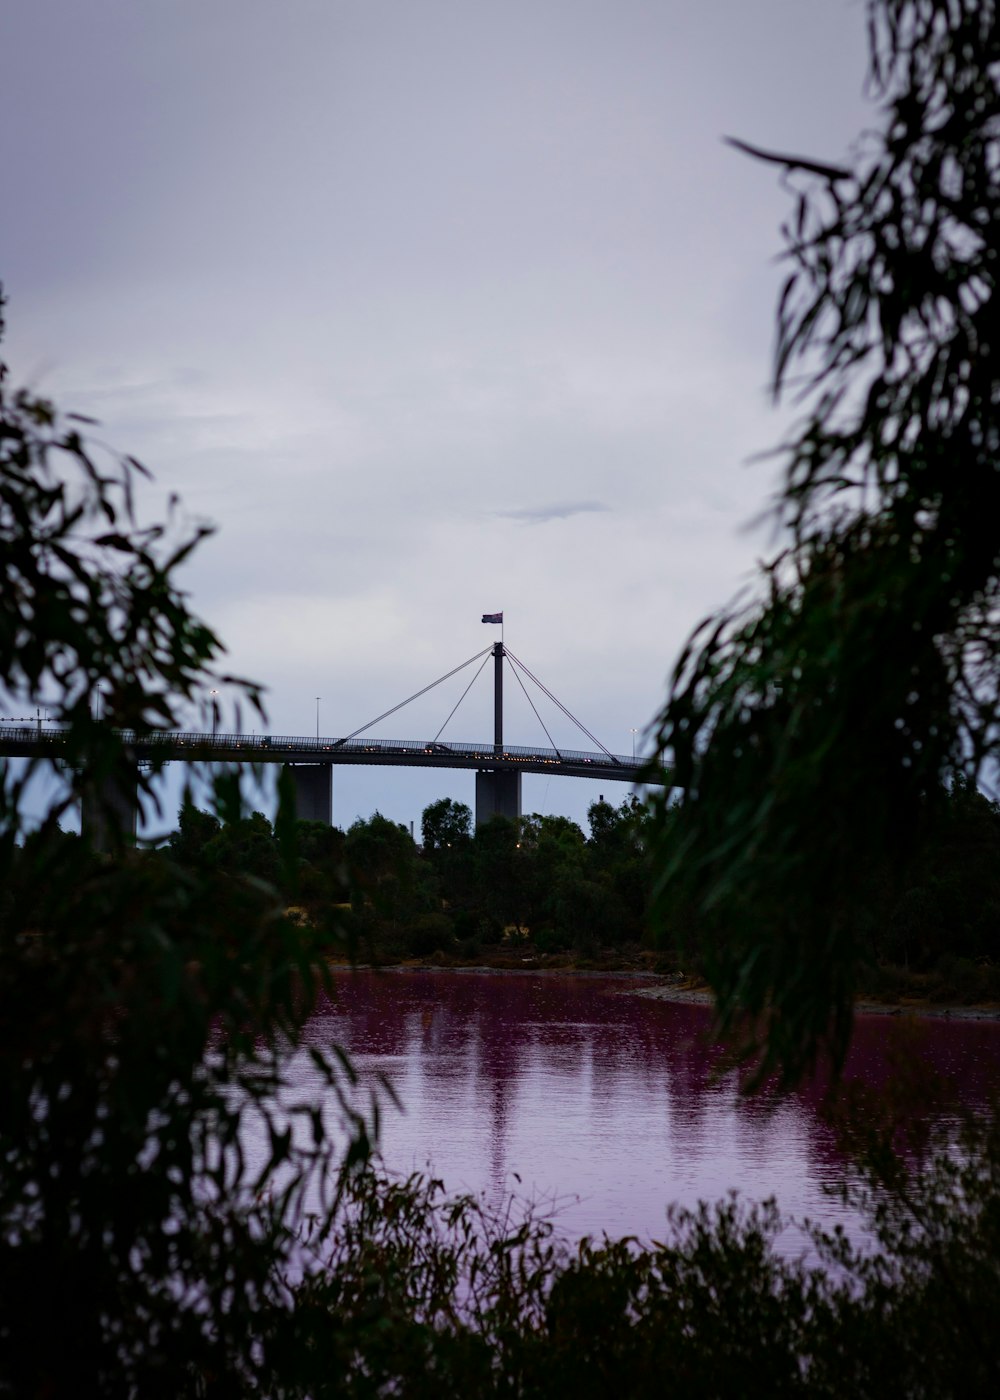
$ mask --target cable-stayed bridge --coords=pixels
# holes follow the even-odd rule
[[[215,726],[208,732],[159,732],[143,735],[122,731],[121,736],[136,763],[280,763],[286,768],[294,784],[298,816],[333,824],[332,768],[341,765],[471,769],[476,771],[476,825],[498,815],[513,819],[521,814],[521,777],[524,772],[634,783],[666,784],[666,774],[650,772],[644,759],[612,753],[500,642],[484,649],[399,704],[342,738],[220,732]],[[361,736],[371,729],[478,660],[482,663],[434,737],[425,741]],[[441,736],[492,655],[494,662],[494,739],[467,741],[444,740]],[[506,744],[503,735],[503,685],[505,661],[514,674],[550,743],[545,747]],[[0,755],[15,757],[47,757],[58,763],[65,738],[58,727],[44,729],[40,720],[35,723],[0,722]],[[588,751],[556,746],[523,682],[526,677],[596,746]]]

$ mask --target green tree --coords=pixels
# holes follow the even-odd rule
[[[722,1029],[748,1028],[744,1047],[794,1076],[824,1044],[840,1057],[849,1035],[859,953],[858,919],[895,880],[940,808],[945,787],[957,772],[990,781],[1000,740],[1000,579],[996,521],[1000,518],[1000,361],[996,353],[1000,188],[997,12],[994,0],[871,0],[871,86],[880,104],[880,130],[865,137],[844,167],[770,155],[796,190],[795,212],[785,232],[789,274],[778,308],[775,389],[805,394],[804,419],[784,449],[784,479],[775,514],[788,542],[764,569],[762,598],[750,608],[728,608],[705,622],[684,646],[659,723],[660,760],[673,766],[682,797],[658,849],[660,920],[697,929],[699,952],[715,991]]]
[[[359,910],[367,900],[377,914],[394,926],[409,917],[428,908],[429,899],[419,876],[414,842],[406,827],[392,821],[377,811],[368,819],[357,819],[346,832],[344,852],[351,874],[353,897]]]
[[[432,871],[436,890],[446,915],[449,927],[466,940],[473,935],[477,927],[478,894],[474,872],[472,829],[472,813],[468,806],[445,797],[425,808],[422,818],[423,858],[425,869]]]
[[[448,798],[443,798],[424,809],[421,824],[423,848],[428,853],[448,848],[458,848],[471,841],[472,827],[472,811],[467,805]]]
[[[167,843],[168,850],[178,862],[187,865],[204,865],[209,863],[206,854],[210,844],[218,835],[221,829],[221,823],[217,817],[196,807],[187,795],[182,802],[178,818],[178,828],[171,835]]]
[[[502,930],[512,926],[520,928],[526,925],[531,904],[531,863],[528,849],[521,846],[519,824],[497,815],[476,828],[473,846],[473,870],[480,906],[486,917]]]
[[[312,1104],[279,1111],[285,1064],[326,975],[316,938],[283,918],[283,900],[263,881],[180,864],[167,853],[128,850],[114,800],[103,805],[114,848],[110,857],[60,832],[58,821],[75,799],[138,783],[145,802],[156,801],[152,774],[136,770],[132,738],[180,726],[182,706],[218,683],[219,640],[189,609],[173,575],[205,532],[137,524],[132,505],[138,463],[97,456],[47,401],[8,388],[0,367],[0,700],[6,710],[42,701],[60,723],[42,755],[22,764],[0,759],[0,1367],[0,1394],[139,1396],[272,1393],[294,1385],[295,1320],[287,1282],[308,1263],[300,1228],[306,1209],[329,1215],[345,1141],[356,1159],[366,1153],[366,1124],[345,1107],[346,1137]],[[223,772],[214,783],[213,817],[182,816],[181,844],[241,816],[239,777]],[[30,829],[28,791],[33,776],[58,758],[69,789]],[[343,1087],[342,1061],[334,1051],[309,1042],[318,1075],[335,1092]],[[93,718],[90,702],[100,680],[107,700],[107,721]],[[264,1148],[256,1162],[244,1152],[251,1137]],[[255,688],[243,686],[243,699],[257,706]]]
[[[587,814],[591,840],[595,846],[610,846],[614,841],[620,826],[620,811],[602,797],[589,805]]]
[[[276,885],[281,881],[282,863],[272,824],[260,810],[223,823],[204,849],[204,858],[209,865],[223,871],[255,876]]]
[[[587,809],[591,834],[587,847],[587,865],[589,877],[595,888],[588,905],[593,922],[600,916],[597,911],[603,909],[605,927],[601,942],[638,942],[647,937],[647,909],[651,879],[648,851],[651,820],[649,809],[632,794],[615,807],[601,799]],[[597,887],[604,887],[604,899],[597,896]],[[607,915],[613,909],[613,918]]]
[[[585,837],[578,825],[564,816],[535,813],[521,818],[517,827],[519,842],[517,853],[522,871],[525,895],[522,916],[536,942],[545,948],[567,947],[578,941],[578,930],[566,915],[567,908],[573,904],[584,878]],[[587,947],[593,941],[587,936]]]
[[[601,799],[588,807],[588,821],[590,828],[590,850],[595,863],[606,865],[640,855],[644,852],[650,821],[648,808],[632,793],[617,808]]]
[[[298,819],[295,826],[295,846],[298,858],[298,866],[288,891],[296,901],[307,908],[314,920],[322,920],[334,932],[337,908],[349,899],[348,874],[345,852],[346,837],[344,832],[323,822]]]

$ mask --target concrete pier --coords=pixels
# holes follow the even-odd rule
[[[477,828],[497,815],[513,821],[521,816],[521,773],[498,770],[479,770],[476,774],[476,796],[475,819]]]
[[[332,812],[332,767],[330,763],[316,764],[284,764],[285,771],[290,774],[294,785],[296,815],[298,819],[321,822],[329,826],[333,825]]]
[[[108,852],[116,845],[115,833],[128,845],[134,845],[136,839],[139,809],[138,796],[138,765],[129,783],[125,784],[116,775],[105,779],[98,788],[88,784],[83,790],[80,807],[82,833],[96,850]]]

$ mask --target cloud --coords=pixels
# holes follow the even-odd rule
[[[535,524],[564,519],[579,514],[608,512],[611,508],[603,503],[593,501],[559,503],[546,506],[499,511],[493,512],[496,516],[525,523]]]
[[[793,405],[775,414],[765,387],[780,226],[789,206],[777,180],[720,142],[723,131],[750,136],[764,148],[839,153],[872,116],[861,98],[865,31],[843,7],[732,0],[701,6],[549,0],[542,6],[371,5],[370,0],[306,1],[284,8],[259,0],[137,7],[120,0],[0,0],[4,74],[0,95],[5,200],[2,277],[11,297],[4,346],[15,379],[101,421],[94,435],[148,464],[157,479],[140,490],[139,510],[156,519],[169,491],[181,495],[188,518],[217,521],[220,532],[184,566],[183,587],[230,648],[226,668],[262,680],[274,733],[309,734],[319,694],[325,730],[345,734],[488,643],[482,611],[504,610],[507,640],[614,751],[630,752],[632,733],[658,709],[674,654],[697,622],[736,591],[768,543],[739,529],[758,515],[777,468],[745,471],[746,456],[790,435]],[[334,810],[344,824],[375,809],[408,822],[436,795],[475,800],[472,772],[339,769]],[[586,819],[590,783],[526,775],[525,804]],[[467,683],[463,671],[401,720],[412,737],[435,733]],[[453,720],[455,738],[490,734],[493,719],[488,667]],[[517,686],[506,688],[510,742],[542,742]]]

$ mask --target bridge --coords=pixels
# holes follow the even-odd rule
[[[122,730],[120,736],[136,764],[165,762],[282,764],[292,779],[298,817],[332,824],[332,768],[339,765],[354,765],[468,769],[476,770],[476,826],[498,815],[513,819],[521,815],[521,776],[524,772],[625,782],[667,783],[666,775],[650,776],[644,759],[615,754],[600,744],[501,642],[487,648],[347,736],[339,738],[287,736],[217,732],[156,732],[143,735]],[[550,742],[550,748],[507,745],[503,737],[503,662],[519,667],[597,747],[593,750],[571,750],[554,744],[529,694],[528,700]],[[482,658],[486,658],[432,740],[413,740],[360,737],[387,717]],[[494,660],[494,735],[492,741],[442,741],[441,735],[491,655]],[[0,756],[50,759],[58,765],[65,739],[59,726],[44,730],[40,721],[26,724],[0,721]],[[135,794],[130,803],[118,804],[135,825]]]

